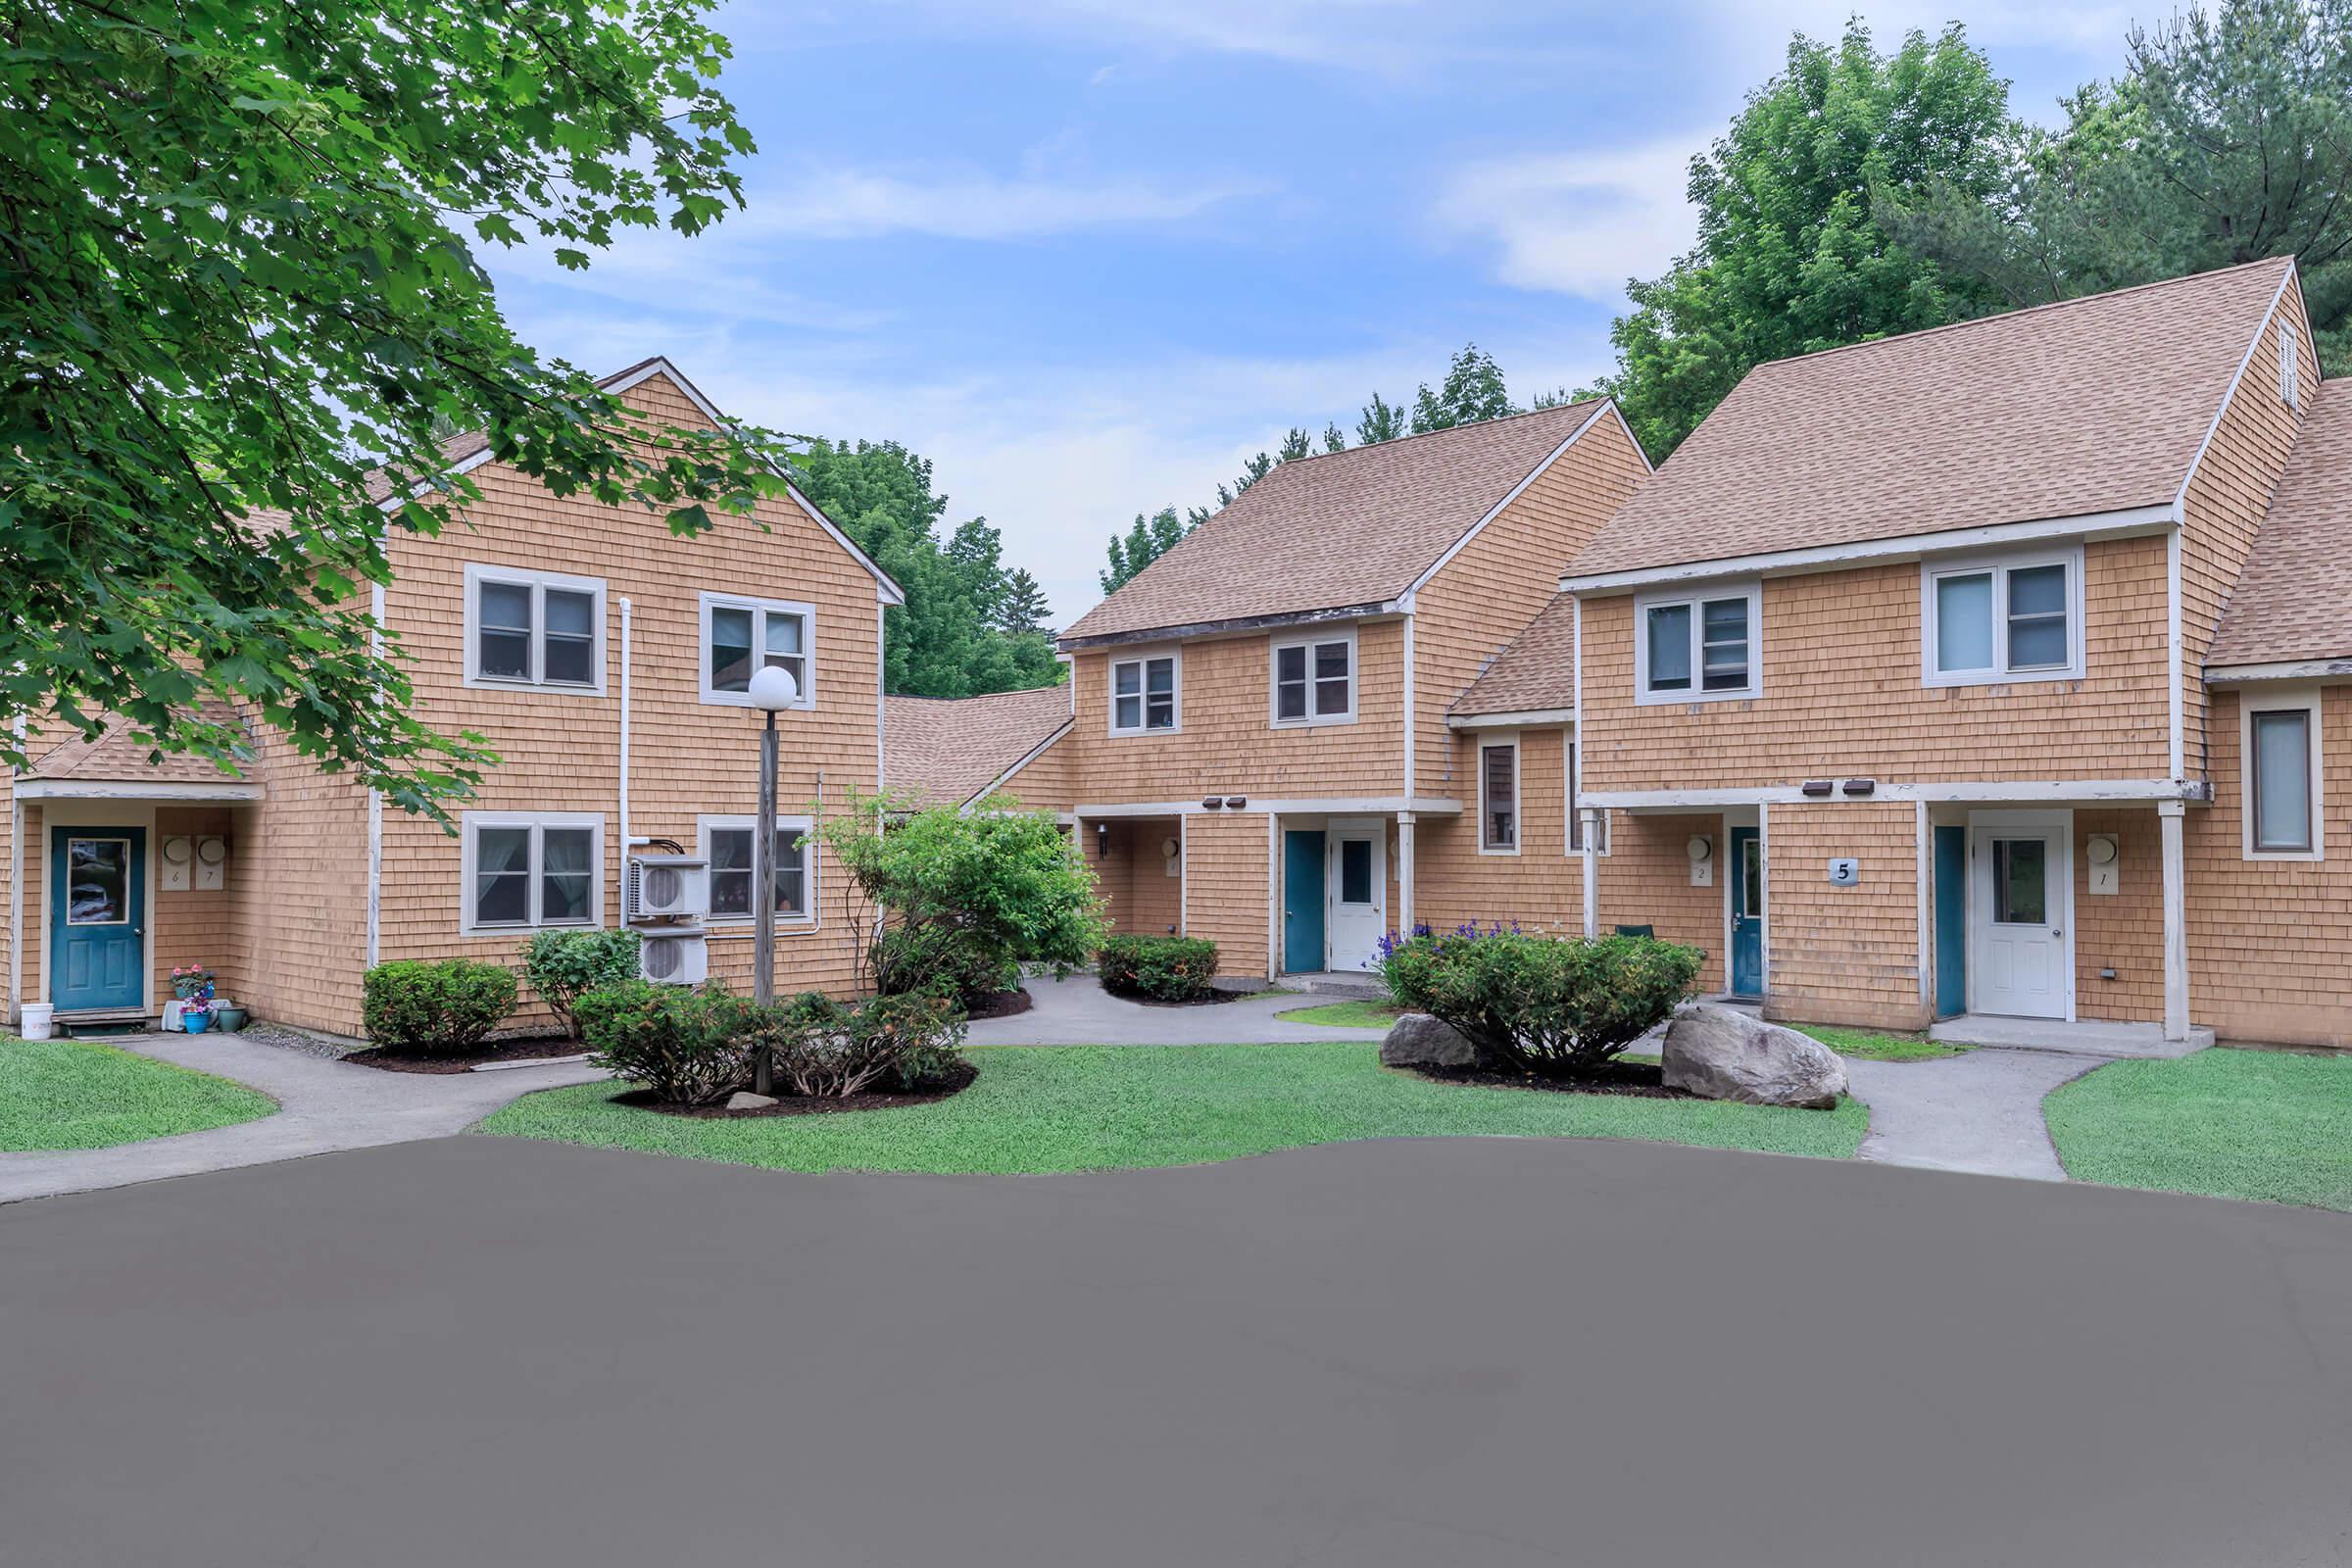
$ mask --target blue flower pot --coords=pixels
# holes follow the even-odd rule
[[[206,1032],[210,1028],[213,1016],[208,1013],[183,1013],[182,1017],[183,1029],[190,1034]]]

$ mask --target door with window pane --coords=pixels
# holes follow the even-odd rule
[[[1328,968],[1333,971],[1368,970],[1377,966],[1380,941],[1387,929],[1385,906],[1385,828],[1333,828],[1327,835],[1327,917]]]
[[[2065,932],[2071,909],[2071,828],[2060,821],[2034,820],[2031,814],[1978,813],[1972,817],[1969,852],[1971,858],[1970,1012],[2063,1019],[2071,1015],[2072,979]]]

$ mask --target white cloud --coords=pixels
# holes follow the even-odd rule
[[[1172,185],[1132,178],[1102,180],[1064,179],[1033,174],[1010,180],[974,171],[900,174],[850,170],[816,171],[779,190],[762,193],[755,209],[776,214],[779,231],[823,238],[867,237],[901,231],[990,242],[1111,225],[1173,221],[1194,218],[1224,202],[1275,190],[1273,182],[1253,179]]]
[[[1433,210],[1435,220],[1447,234],[1495,247],[1497,278],[1515,287],[1561,292],[1605,303],[1621,301],[1627,277],[1654,275],[1691,245],[1697,219],[1684,196],[1689,161],[1707,139],[1695,133],[1630,148],[1544,153],[1488,160],[1466,166],[1449,177]]]

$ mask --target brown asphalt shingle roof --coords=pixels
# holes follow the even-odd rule
[[[1273,469],[1063,633],[1078,640],[1388,603],[1403,592],[1593,414],[1599,400],[1589,401],[1286,463]]]
[[[1456,716],[1571,709],[1575,704],[1575,596],[1561,593],[1495,659],[1449,710]]]
[[[1567,568],[1578,577],[2017,521],[2066,517],[2173,502],[2292,263],[2281,258],[1766,364],[1753,369]]]
[[[928,804],[963,805],[1070,719],[1071,688],[1065,685],[960,699],[891,697],[885,700],[884,784],[892,790],[910,790]]]
[[[2208,666],[2352,658],[2352,378],[2336,378],[2321,385],[2206,658]]]
[[[209,759],[185,753],[168,753],[150,762],[151,743],[140,737],[130,719],[112,715],[96,741],[74,735],[33,759],[24,778],[58,781],[220,784],[243,782],[241,774],[224,773]],[[242,722],[223,704],[201,704],[197,711],[204,721],[238,728]]]

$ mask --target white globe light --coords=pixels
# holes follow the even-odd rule
[[[800,692],[797,680],[788,669],[780,665],[766,665],[756,671],[751,677],[748,690],[752,707],[771,711],[793,707],[798,703]]]

